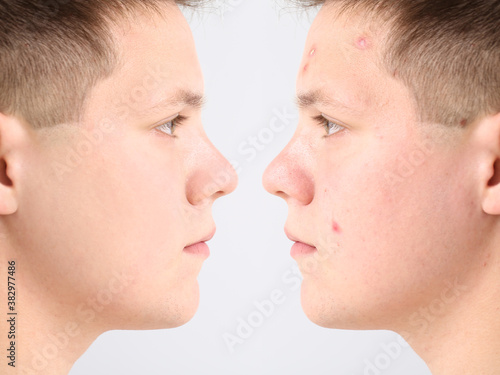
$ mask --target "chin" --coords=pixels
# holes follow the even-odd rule
[[[322,327],[329,328],[336,328],[334,323],[332,320],[332,314],[330,306],[331,302],[327,302],[327,299],[320,295],[314,290],[309,287],[305,281],[304,281],[301,288],[301,305],[304,312],[308,319],[315,324]]]
[[[200,297],[199,287],[196,281],[192,286],[184,286],[181,290],[177,290],[164,295],[159,291],[153,294],[155,298],[139,299],[123,301],[117,306],[109,311],[110,315],[106,318],[111,321],[112,329],[125,330],[147,330],[166,329],[179,327],[189,322],[195,315],[198,309]]]
[[[158,317],[156,329],[176,328],[186,324],[194,317],[199,307],[200,293],[197,281],[194,285],[187,290],[183,290],[174,297],[172,298],[167,298],[158,308],[157,314],[154,314]]]
[[[304,281],[301,288],[301,305],[304,312],[308,319],[313,323],[321,327],[335,329],[358,330],[365,330],[376,329],[372,322],[370,322],[371,318],[364,315],[363,311],[352,306],[347,305],[345,302],[331,294],[324,293],[324,288],[321,288],[316,285]],[[343,296],[350,300],[349,296]]]

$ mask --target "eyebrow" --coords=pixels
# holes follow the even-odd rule
[[[155,104],[151,107],[151,110],[155,110],[157,109],[181,106],[187,106],[192,107],[195,109],[202,109],[206,102],[206,97],[202,93],[186,90],[178,90],[175,94],[168,98],[160,101]]]
[[[351,107],[343,102],[337,99],[332,98],[325,93],[324,91],[320,90],[311,90],[313,91],[301,92],[297,94],[296,100],[296,104],[299,109],[305,109],[319,104],[328,107],[333,107],[338,109],[347,111],[352,113],[359,114],[360,111]]]

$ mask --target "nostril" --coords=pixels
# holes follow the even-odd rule
[[[281,191],[277,191],[273,194],[283,199],[286,199],[288,196],[285,192]]]
[[[228,193],[221,190],[217,191],[214,195],[213,193],[213,197],[216,199],[219,198],[228,194]]]

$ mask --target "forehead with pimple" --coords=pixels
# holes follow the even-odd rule
[[[355,47],[361,50],[371,49],[371,42],[370,37],[369,37],[365,35],[362,35],[355,39]]]
[[[377,17],[372,14],[364,12],[356,12],[352,11],[339,13],[339,9],[334,5],[325,5],[320,11],[312,26],[309,34],[311,43],[317,48],[318,43],[311,39],[316,38],[321,39],[322,35],[326,31],[330,30],[329,35],[330,37],[341,28],[346,48],[348,47],[369,51],[386,41],[385,40],[388,32],[388,24],[384,23]]]
[[[304,52],[300,73],[305,76],[309,75],[316,65],[324,63],[326,60],[340,57],[347,61],[358,64],[361,59],[364,65],[370,60],[374,60],[372,54],[377,53],[377,39],[380,33],[372,26],[362,21],[361,17],[355,17],[349,14],[339,15],[331,11],[330,7],[324,6],[316,18],[311,27]]]
[[[330,97],[349,104],[359,112],[374,112],[386,107],[392,100],[389,96],[387,88],[400,85],[393,76],[388,74],[382,63],[382,55],[385,45],[386,32],[381,23],[375,21],[371,24],[365,15],[350,13],[336,14],[329,6],[325,6],[320,11],[312,25],[308,36],[301,66],[297,79],[297,94],[322,91]],[[404,90],[400,87],[396,90]]]

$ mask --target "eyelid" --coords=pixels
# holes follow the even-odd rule
[[[189,118],[186,116],[180,115],[179,113],[166,119],[158,122],[153,126],[153,130],[157,131],[158,132],[162,135],[174,138],[177,138],[177,135],[175,133],[176,128],[182,125],[183,122]],[[159,129],[165,125],[170,124],[168,123],[172,123],[173,131],[172,129],[171,134],[168,133]]]
[[[327,138],[335,135],[336,134],[340,133],[347,129],[347,126],[344,126],[344,123],[340,121],[334,119],[321,113],[321,114],[313,117],[313,118],[318,124],[321,127],[325,130],[327,134],[323,135],[323,138]],[[330,133],[330,124],[332,124],[341,129],[339,129],[333,133]]]
[[[346,124],[339,120],[331,117],[323,113],[321,113],[321,116],[325,118],[325,119],[329,121],[337,124],[345,128],[349,128]]]
[[[173,121],[179,117],[180,115],[181,114],[177,113],[176,114],[169,117],[161,120],[154,124],[151,128],[153,129],[163,125],[169,122]]]

